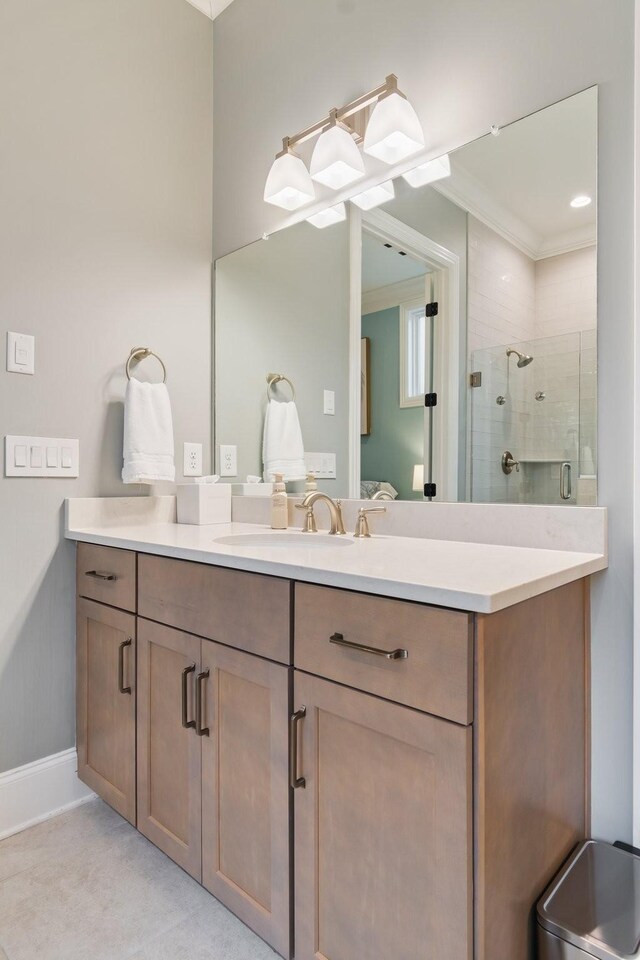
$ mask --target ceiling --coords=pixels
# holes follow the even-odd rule
[[[212,19],[213,21],[233,0],[187,0],[190,4]]]
[[[390,285],[425,275],[426,271],[425,265],[413,259],[408,255],[401,256],[395,247],[387,248],[382,240],[363,232],[362,241],[362,293],[367,292]]]
[[[592,88],[503,128],[497,137],[490,134],[451,153],[452,178],[433,184],[439,191],[496,229],[535,259],[596,242],[597,142],[597,88]],[[569,201],[579,193],[593,197],[592,205],[579,209],[572,209]]]

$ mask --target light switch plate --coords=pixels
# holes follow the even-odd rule
[[[237,476],[237,445],[227,445],[221,444],[219,448],[219,475],[225,477],[233,477]]]
[[[185,442],[183,448],[183,474],[185,477],[190,476],[202,476],[202,469],[203,449],[201,443],[197,443]]]
[[[307,472],[319,479],[336,479],[336,457],[335,453],[330,453],[308,452],[305,452],[305,463]]]
[[[335,415],[335,392],[332,390],[324,389],[324,400],[323,411],[325,415]]]
[[[7,371],[17,373],[29,375],[34,375],[35,371],[35,336],[13,332],[7,332],[7,346],[6,367]]]
[[[75,478],[79,476],[79,440],[73,439],[15,436],[6,435],[5,440],[5,477]]]

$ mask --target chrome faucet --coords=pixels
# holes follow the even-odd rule
[[[297,509],[306,511],[303,527],[303,532],[313,533],[318,531],[314,513],[314,506],[318,501],[322,501],[326,503],[329,510],[331,524],[329,533],[332,535],[339,534],[345,534],[345,532],[340,500],[335,501],[326,494],[319,491],[314,491],[306,495],[300,504],[295,505]]]

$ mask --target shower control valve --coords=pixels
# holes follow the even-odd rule
[[[510,475],[515,467],[517,473],[520,469],[519,461],[514,459],[510,451],[505,451],[502,456],[501,463],[503,474]]]

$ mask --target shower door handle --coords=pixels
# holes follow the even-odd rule
[[[564,462],[561,467],[560,490],[560,497],[564,500],[569,500],[572,494],[571,473],[571,462]]]

